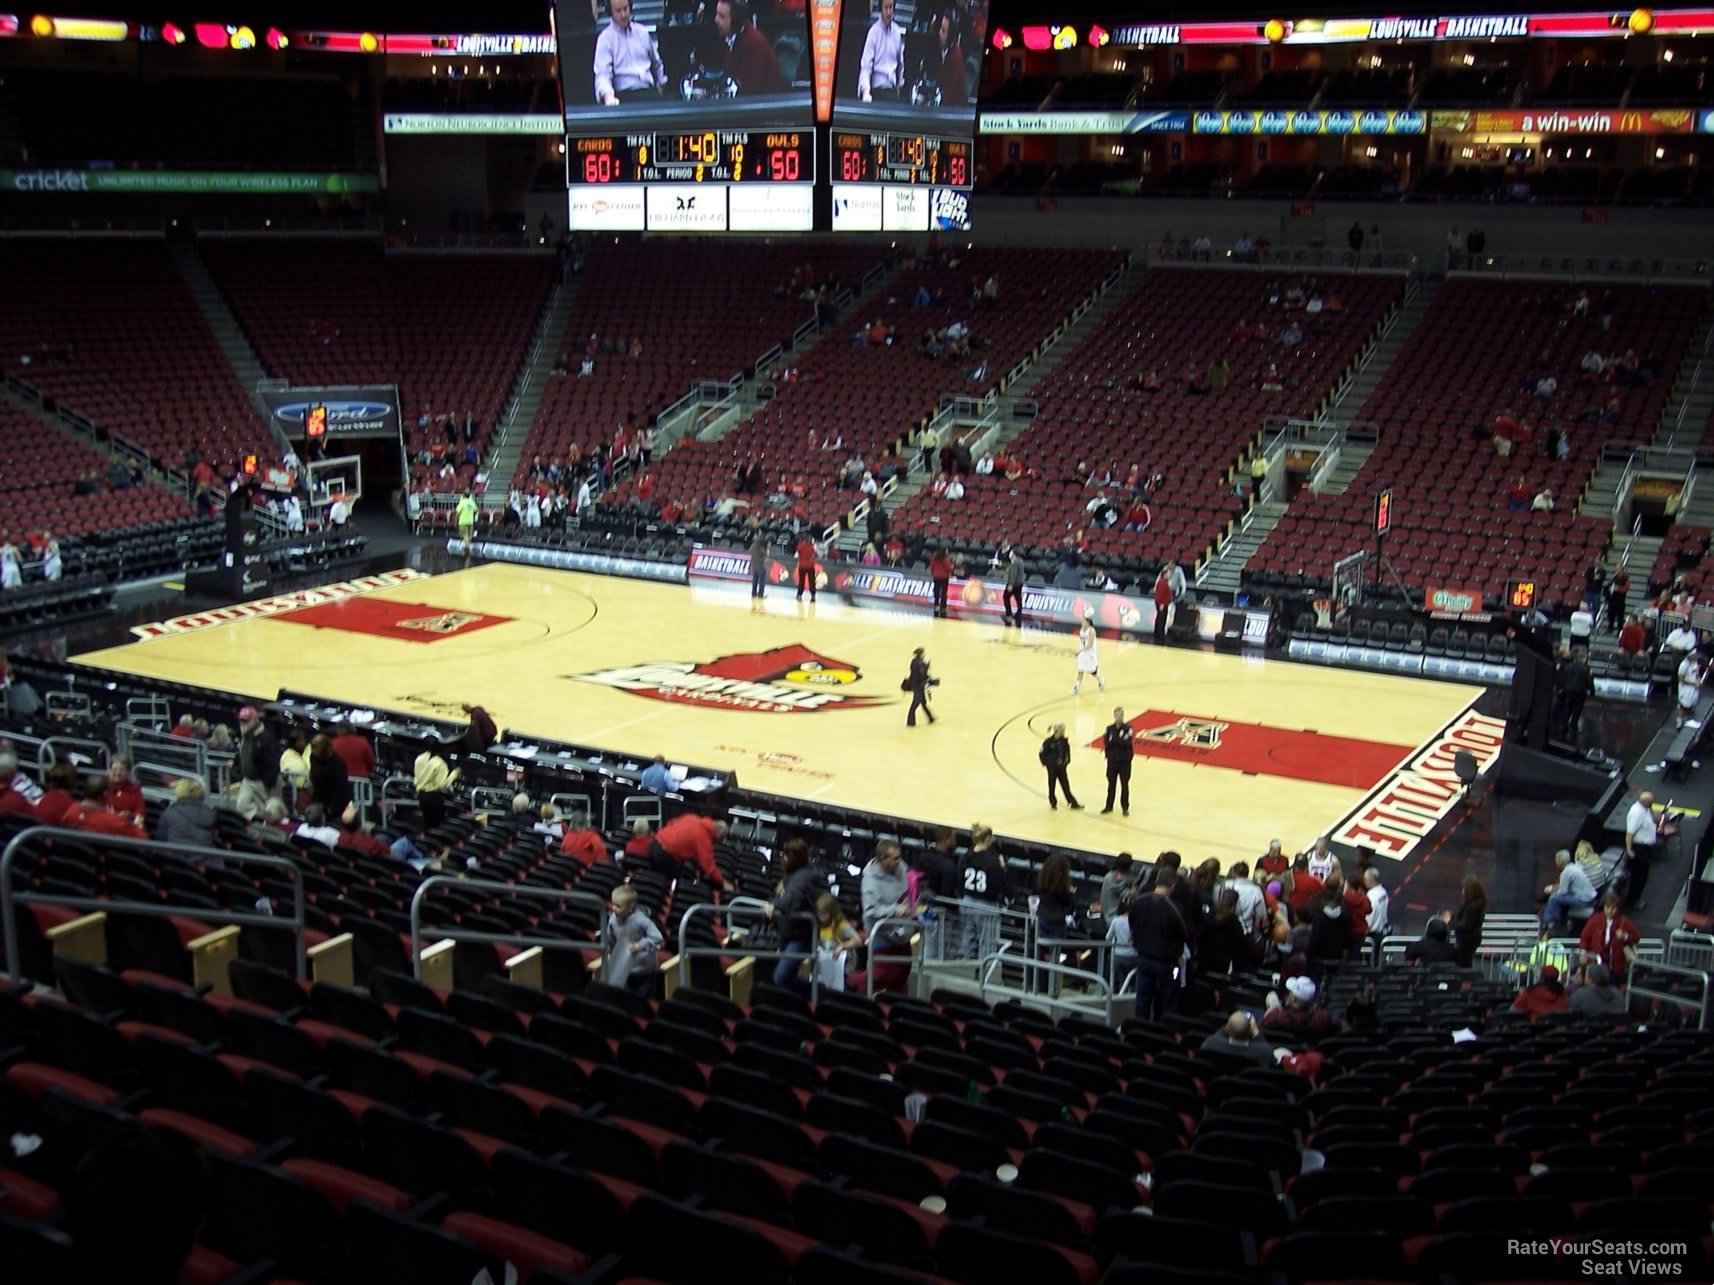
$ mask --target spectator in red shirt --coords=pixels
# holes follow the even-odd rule
[[[817,551],[814,541],[806,534],[799,541],[796,548],[797,564],[797,588],[796,599],[801,600],[807,587],[812,605],[816,600],[816,565]]]
[[[34,816],[35,805],[15,784],[20,778],[16,753],[10,748],[0,749],[0,816],[18,814]],[[22,778],[26,783],[28,778]]]
[[[728,824],[690,813],[685,813],[662,825],[653,842],[666,855],[673,869],[667,873],[676,873],[676,867],[686,863],[694,865],[717,888],[724,888],[725,881],[714,859],[714,844],[726,836]]]
[[[1636,617],[1632,615],[1626,622],[1619,632],[1619,646],[1621,653],[1628,657],[1641,657],[1647,649],[1648,638],[1646,629]]]
[[[1165,645],[1174,597],[1170,574],[1171,564],[1162,567],[1152,591],[1156,612],[1154,627],[1154,640],[1157,645]]]
[[[363,855],[379,859],[391,858],[392,852],[390,845],[383,840],[365,831],[355,804],[345,806],[340,817],[340,832],[336,846],[354,851]]]
[[[1265,883],[1270,880],[1279,878],[1290,869],[1290,863],[1283,853],[1281,841],[1277,839],[1271,841],[1267,852],[1255,862],[1255,870],[1259,882]]]
[[[573,829],[565,832],[561,842],[561,849],[564,854],[571,857],[587,869],[595,865],[607,863],[610,859],[600,834],[593,829]],[[643,828],[642,833],[647,837],[647,822],[637,822]]]
[[[77,772],[71,764],[61,762],[49,769],[45,778],[45,792],[34,808],[35,819],[43,825],[58,825],[67,810],[76,804]]]
[[[331,744],[333,752],[344,763],[349,779],[368,779],[372,777],[375,766],[374,751],[367,739],[350,724],[341,724]]]
[[[184,738],[195,738],[197,734],[195,729],[193,716],[186,714],[181,716],[171,732],[172,736]]]
[[[131,764],[127,758],[117,756],[111,759],[107,779],[108,783],[107,796],[108,805],[115,811],[126,815],[134,820],[141,821],[147,813],[142,789],[130,777]]]
[[[1366,936],[1368,918],[1372,907],[1368,894],[1354,883],[1342,885],[1341,893],[1352,932],[1352,950],[1354,955]]]
[[[1542,967],[1538,983],[1519,992],[1514,1001],[1513,1008],[1526,1014],[1532,1021],[1545,1014],[1565,1011],[1568,1007],[1568,998],[1557,968],[1551,964]]]
[[[949,584],[953,571],[952,559],[943,546],[935,550],[930,562],[930,574],[933,586],[934,616],[941,618],[948,616]]]
[[[1590,917],[1580,934],[1579,947],[1586,961],[1593,960],[1607,967],[1615,982],[1622,982],[1634,958],[1641,935],[1636,925],[1621,912],[1619,895],[1609,890],[1603,897],[1599,911]]]
[[[1288,901],[1294,920],[1301,919],[1311,904],[1322,892],[1324,885],[1322,880],[1309,872],[1307,856],[1300,855],[1293,862],[1291,871],[1292,885]]]
[[[104,776],[90,776],[86,781],[82,800],[69,806],[58,821],[62,827],[93,833],[140,838],[148,837],[141,826],[130,817],[111,809],[108,800],[108,779]]]
[[[627,861],[641,864],[647,862],[650,850],[654,843],[654,837],[648,822],[644,820],[638,820],[633,823],[631,837],[624,846],[623,853]]]

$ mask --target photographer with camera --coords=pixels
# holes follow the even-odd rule
[[[936,721],[929,708],[927,692],[929,688],[938,684],[938,680],[930,678],[929,662],[922,647],[917,647],[913,652],[908,676],[902,685],[902,690],[912,693],[912,699],[907,715],[907,727],[916,727],[916,712],[920,708],[931,725]]]
[[[1057,810],[1056,788],[1063,793],[1069,807],[1073,810],[1082,810],[1082,805],[1076,801],[1069,783],[1067,772],[1071,756],[1071,749],[1066,733],[1065,724],[1055,723],[1049,736],[1043,740],[1038,759],[1047,770],[1047,789],[1050,808]]]

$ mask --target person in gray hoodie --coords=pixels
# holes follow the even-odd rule
[[[157,820],[155,838],[162,842],[195,846],[213,846],[215,820],[214,812],[207,802],[204,787],[194,779],[184,778],[175,782],[174,801],[162,812]]]
[[[912,966],[912,940],[917,930],[897,923],[883,929],[885,921],[916,917],[916,908],[911,903],[910,872],[903,863],[901,847],[895,840],[883,839],[877,845],[875,856],[864,868],[861,880],[861,902],[863,926],[870,945],[869,972],[871,991],[904,991],[908,989]]]

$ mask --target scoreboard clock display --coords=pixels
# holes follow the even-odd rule
[[[968,189],[972,184],[972,146],[970,140],[888,132],[859,133],[835,131],[832,137],[832,180],[837,183],[870,183]]]
[[[664,132],[567,138],[567,178],[571,187],[660,183],[815,183],[813,132],[809,131],[707,131]]]
[[[1534,609],[1538,593],[1538,582],[1532,578],[1511,578],[1506,583],[1506,598],[1508,609],[1518,613],[1527,613]]]

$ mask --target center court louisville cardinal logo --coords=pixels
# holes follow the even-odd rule
[[[712,708],[765,713],[794,713],[859,708],[886,703],[882,698],[848,694],[841,690],[859,681],[862,675],[856,665],[821,655],[800,644],[760,652],[729,655],[704,663],[660,661],[567,676],[576,681],[601,685],[666,702]]]

